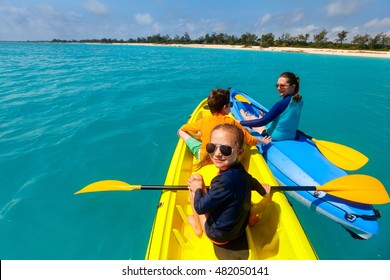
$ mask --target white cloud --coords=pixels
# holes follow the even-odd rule
[[[364,26],[365,28],[376,29],[390,28],[390,17],[386,17],[388,18],[379,19],[377,18],[370,21],[364,24]]]
[[[333,27],[329,32],[331,34],[335,33],[339,33],[343,31],[347,31],[348,33],[348,28],[346,28],[343,26],[335,26],[337,27]]]
[[[208,34],[215,32],[216,33],[223,33],[226,31],[227,27],[227,26],[226,22],[222,21],[217,21],[209,19],[202,18],[199,23],[198,26],[202,29],[200,33],[203,34],[209,33]]]
[[[163,27],[160,23],[156,22],[154,23],[153,23],[152,27],[154,31],[154,33],[161,33],[163,31]]]
[[[154,21],[152,17],[149,13],[145,13],[143,14],[136,14],[134,17],[136,23],[140,25],[152,25]]]
[[[188,32],[194,32],[192,31],[196,30],[196,25],[193,23],[187,23],[186,26],[186,30],[190,31]]]
[[[225,32],[227,27],[225,22],[219,21],[215,22],[213,22],[212,26],[211,24],[211,29],[213,32],[217,32],[218,34],[218,32],[222,33]]]
[[[327,14],[327,15],[331,17],[335,16],[352,14],[353,13],[358,10],[363,3],[366,1],[352,0],[331,0],[327,7],[326,6]]]
[[[304,13],[301,11],[297,11],[293,12],[289,12],[287,15],[283,13],[276,14],[272,15],[271,13],[267,13],[262,16],[259,21],[254,23],[254,26],[258,29],[260,28],[265,30],[265,25],[269,28],[273,26],[277,26],[282,29],[286,29],[292,26],[292,24],[296,24],[300,22],[304,19]]]
[[[319,27],[314,25],[315,24],[311,24],[303,27],[294,28],[292,34],[293,35],[309,34],[315,32],[313,31],[319,30]]]
[[[271,21],[272,17],[273,16],[269,13],[266,14],[261,18],[260,23],[262,25],[266,24],[267,22]]]
[[[335,27],[334,27],[329,30],[328,31],[327,38],[328,36],[328,41],[333,41],[333,42],[338,39],[338,35],[337,34],[343,31],[347,31],[347,40],[349,36],[350,38],[351,36],[349,29],[344,27],[345,26],[337,26]]]
[[[108,14],[108,11],[104,4],[101,3],[97,0],[89,0],[85,3],[84,4],[84,8],[91,13],[102,16],[104,16]]]
[[[302,12],[296,12],[296,13],[292,15],[291,20],[291,22],[296,23],[301,21],[304,17],[304,13]]]
[[[0,6],[0,39],[5,40],[50,40],[56,38],[67,38],[68,35],[74,37],[77,32],[82,20],[81,14],[73,12],[65,12],[59,11],[48,5],[38,5],[33,8],[8,6]]]
[[[184,34],[184,32],[192,33],[196,31],[199,25],[199,24],[192,22],[188,22],[184,19],[181,19],[178,21],[177,28],[178,26],[177,30],[176,35]]]

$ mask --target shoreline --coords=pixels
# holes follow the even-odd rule
[[[258,46],[254,46],[246,47],[243,45],[223,45],[201,44],[166,44],[144,43],[113,43],[117,45],[142,46],[153,46],[172,47],[195,48],[223,49],[232,50],[264,51],[265,52],[291,52],[295,53],[318,54],[328,55],[349,56],[365,57],[380,58],[390,58],[390,51],[374,51],[356,50],[334,49],[301,48],[295,47],[276,47],[262,48]]]

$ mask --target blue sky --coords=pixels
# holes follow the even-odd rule
[[[347,39],[352,39],[356,34],[363,35],[367,34],[374,36],[382,32],[390,36],[390,0],[248,0],[244,1],[222,0],[67,0],[0,0],[0,41],[9,40],[51,40],[56,38],[70,40],[111,38],[126,40],[130,38],[145,37],[156,34],[175,36],[182,36],[186,31],[193,40],[208,33],[224,33],[232,35],[239,35],[249,32],[259,36],[272,32],[277,39],[282,33],[288,33],[293,36],[301,34],[317,34],[323,29],[327,30],[329,40],[333,40],[342,29],[349,32]]]

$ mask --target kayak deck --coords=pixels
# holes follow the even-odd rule
[[[146,259],[153,260],[206,260],[229,259],[284,259],[318,259],[293,210],[282,192],[274,192],[271,202],[267,206],[260,220],[255,226],[246,228],[246,238],[240,242],[232,243],[231,247],[226,249],[213,245],[204,232],[201,238],[197,237],[187,220],[187,216],[192,214],[188,191],[178,190],[180,191],[163,191],[161,196],[146,255]],[[187,185],[187,180],[193,172],[193,168],[197,161],[181,139],[179,139],[165,181],[165,185]],[[277,185],[276,181],[264,160],[256,147],[246,147],[245,155],[242,162],[249,173],[261,182],[265,182],[271,185]],[[207,103],[205,99],[195,110],[188,122],[193,122],[211,113],[206,107]],[[207,186],[211,180],[217,173],[215,165],[209,165],[193,173],[201,173]],[[252,203],[256,204],[263,198],[256,192],[252,192]]]

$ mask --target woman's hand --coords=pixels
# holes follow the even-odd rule
[[[263,111],[259,109],[259,119],[263,117],[264,116],[264,112]]]
[[[264,145],[265,145],[271,142],[272,140],[271,136],[268,135],[266,136],[262,139],[259,140],[260,143]]]
[[[240,109],[240,113],[244,120],[253,120],[258,119],[257,117],[253,115],[250,112],[246,111],[242,110],[244,109]]]

